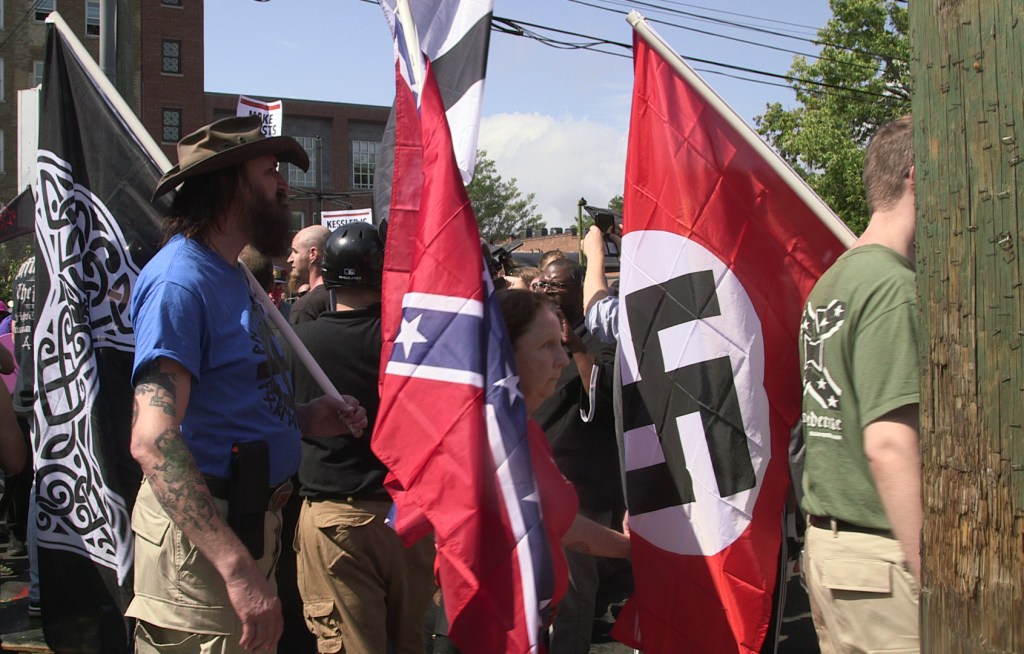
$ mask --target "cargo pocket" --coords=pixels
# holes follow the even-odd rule
[[[169,654],[193,652],[198,650],[201,643],[202,636],[198,634],[163,628],[140,620],[136,624],[136,646],[138,654]]]
[[[330,599],[325,600],[305,602],[303,606],[304,618],[310,632],[317,638],[318,652],[322,654],[331,654],[341,652],[343,648],[340,619],[334,609],[334,602]]]
[[[167,518],[148,511],[141,510],[137,507],[133,527],[136,537],[135,573],[136,577],[135,590],[136,594],[145,596],[162,597],[165,593],[164,589],[175,586],[177,582],[177,573],[166,542],[171,524]]]
[[[892,590],[891,567],[890,563],[882,561],[848,558],[830,558],[823,561],[821,584],[833,591],[843,591],[882,594],[890,594]]]

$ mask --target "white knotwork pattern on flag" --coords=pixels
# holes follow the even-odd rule
[[[36,232],[47,273],[52,281],[47,297],[37,301],[39,316],[34,337],[37,388],[42,389],[34,410],[40,427],[36,466],[39,503],[38,538],[46,547],[79,553],[116,571],[119,584],[123,582],[133,563],[133,541],[126,501],[107,485],[98,465],[91,413],[100,393],[95,348],[108,347],[131,352],[135,343],[128,315],[129,291],[140,270],[131,257],[122,231],[107,208],[89,189],[75,183],[70,165],[51,152],[40,150],[38,156],[39,201],[36,206]]]

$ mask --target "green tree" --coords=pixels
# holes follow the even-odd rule
[[[487,156],[486,150],[479,150],[474,170],[474,177],[467,189],[476,217],[481,235],[485,239],[492,242],[512,237],[526,228],[538,229],[545,226],[544,218],[538,213],[533,193],[523,195],[518,187],[517,178],[503,180],[497,171],[495,162]]]
[[[801,56],[795,57],[789,75],[799,106],[787,110],[779,103],[768,104],[764,115],[755,118],[758,130],[846,223],[858,234],[864,230],[868,216],[861,175],[865,145],[876,128],[909,111],[911,98],[910,51],[907,10],[894,1],[870,0],[829,0],[833,16],[819,32],[817,42],[821,44],[820,58],[812,62]]]
[[[608,209],[616,211],[621,212],[623,211],[624,199],[623,195],[617,195],[608,201],[607,206]]]

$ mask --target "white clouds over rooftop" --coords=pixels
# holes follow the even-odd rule
[[[549,226],[567,226],[575,223],[577,202],[582,196],[594,206],[604,206],[613,196],[622,194],[627,134],[625,130],[598,123],[586,118],[557,118],[537,113],[500,113],[483,118],[479,144],[496,163],[498,173],[503,179],[516,178],[521,193],[535,193],[535,203]]]

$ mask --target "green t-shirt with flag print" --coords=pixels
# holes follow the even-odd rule
[[[864,527],[891,530],[864,452],[863,428],[895,409],[919,402],[918,316],[914,271],[910,262],[895,251],[880,245],[864,245],[844,253],[816,284],[805,304],[801,322],[801,360],[803,375],[803,428],[806,445],[802,508],[810,515],[831,517]]]

